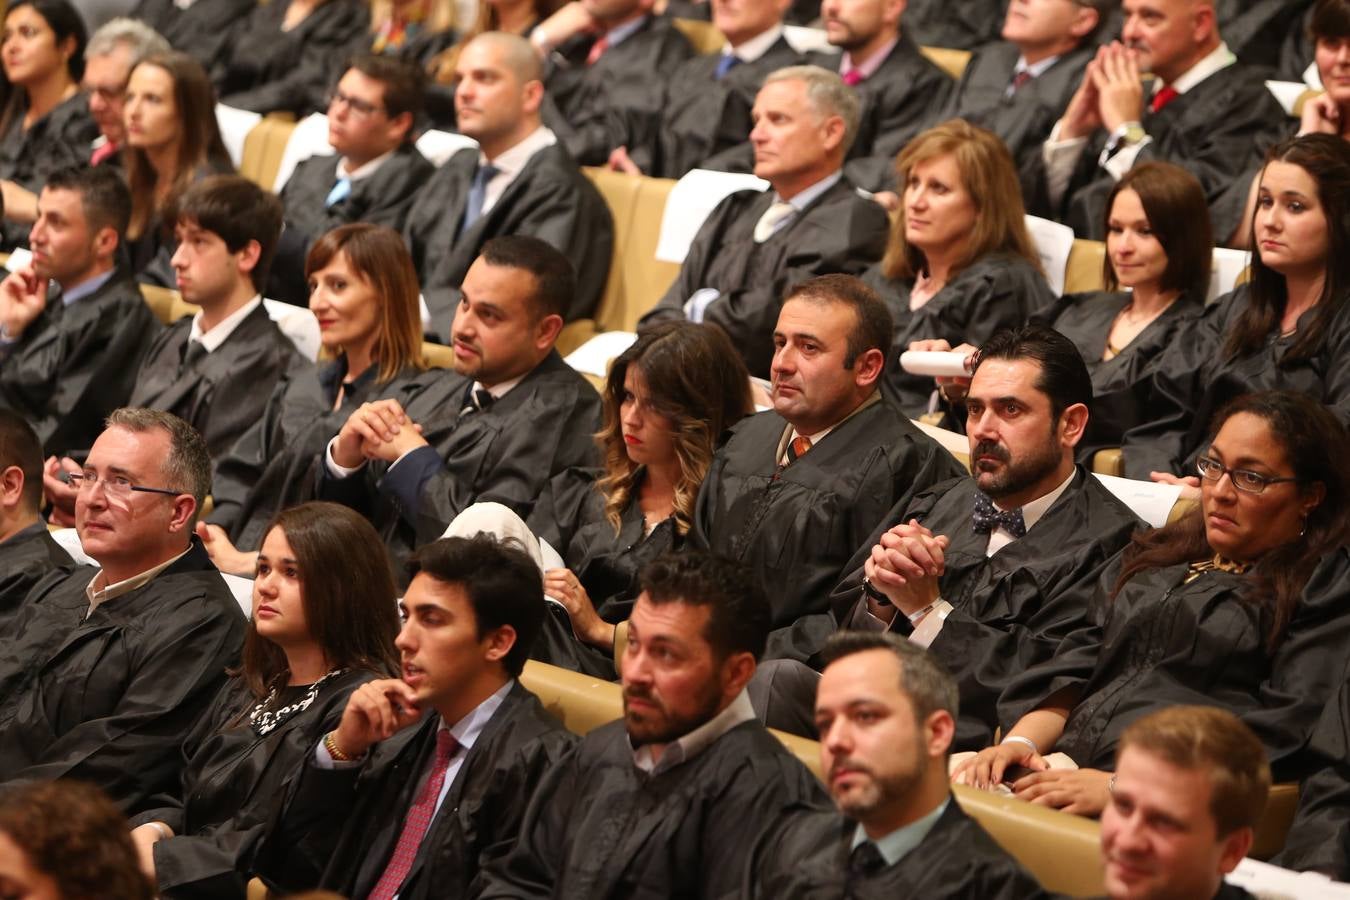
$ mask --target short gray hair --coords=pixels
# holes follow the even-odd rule
[[[192,494],[196,500],[199,514],[205,498],[211,491],[211,459],[206,443],[200,434],[192,425],[171,413],[145,408],[122,407],[111,413],[104,424],[109,428],[118,427],[138,434],[158,430],[168,433],[170,440],[169,457],[161,462],[161,472],[167,483],[156,487]]]
[[[131,52],[131,62],[132,68],[147,55],[170,52],[171,48],[167,40],[144,22],[126,17],[118,17],[110,20],[96,30],[90,38],[84,53],[85,60],[112,54],[119,46],[126,46]]]
[[[842,631],[832,635],[821,652],[825,667],[843,658],[871,650],[886,650],[893,654],[900,663],[901,672],[900,687],[908,696],[914,709],[917,722],[921,723],[935,711],[947,711],[955,720],[959,711],[959,693],[955,680],[926,650],[893,633],[865,631]]]
[[[764,85],[788,81],[801,81],[805,85],[808,102],[822,119],[838,115],[844,123],[845,129],[841,150],[846,156],[858,132],[861,105],[857,93],[843,82],[837,73],[815,65],[798,65],[775,70],[764,81]]]

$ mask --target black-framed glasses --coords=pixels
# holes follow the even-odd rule
[[[369,117],[383,110],[381,106],[349,95],[335,89],[328,95],[328,106],[331,108],[339,102],[343,103],[353,112],[363,117]]]
[[[1252,494],[1261,494],[1269,485],[1273,484],[1298,481],[1297,477],[1283,477],[1269,476],[1250,470],[1229,468],[1219,461],[1208,456],[1200,456],[1196,462],[1196,469],[1202,479],[1212,482],[1217,482],[1227,473],[1233,485],[1238,490]]]
[[[92,471],[66,473],[65,480],[79,492],[92,492],[98,485],[102,485],[108,497],[123,500],[127,500],[132,492],[156,493],[171,496],[177,496],[186,492],[134,484],[124,476],[114,475],[103,477]]]

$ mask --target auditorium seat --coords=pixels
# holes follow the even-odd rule
[[[1075,239],[1069,255],[1064,284],[1066,294],[1105,290],[1103,267],[1105,260],[1105,243],[1098,241]]]
[[[670,23],[683,34],[698,54],[708,54],[718,52],[726,42],[724,35],[709,21],[678,18],[672,18]]]
[[[638,197],[628,242],[628,251],[624,259],[624,302],[621,315],[609,323],[600,323],[609,330],[635,330],[638,319],[655,306],[679,274],[680,264],[658,260],[656,254],[666,201],[675,185],[676,180],[645,177],[640,182]]]
[[[422,349],[424,358],[428,367],[448,369],[453,368],[454,357],[452,347],[430,342],[423,342]]]
[[[954,79],[960,80],[971,57],[971,52],[966,50],[921,46],[919,51],[931,61]]]

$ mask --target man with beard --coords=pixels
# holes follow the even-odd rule
[[[600,400],[594,389],[554,350],[564,309],[576,286],[572,266],[561,253],[537,237],[507,236],[491,239],[466,274],[453,324],[454,368],[407,399],[407,406],[388,398],[360,405],[330,442],[320,465],[318,495],[366,514],[382,536],[399,567],[413,548],[439,538],[455,515],[476,501],[497,501],[526,518],[548,479],[564,469],[599,465],[592,435],[600,428]]]
[[[795,804],[821,804],[824,794],[814,776],[756,721],[745,691],[765,642],[770,617],[762,594],[739,566],[715,556],[694,552],[658,558],[643,570],[621,666],[625,718],[594,730],[538,785],[515,849],[502,865],[492,867],[482,898],[554,898],[558,900],[601,900],[605,898],[726,897],[737,889],[752,836]]]
[[[947,777],[947,755],[954,733],[958,701],[955,681],[921,648],[895,634],[850,632],[833,636],[823,653],[827,663],[818,688],[815,710],[823,771],[839,813],[799,809],[763,833],[748,864],[742,896],[808,898],[812,900],[921,896],[929,900],[964,898],[1031,900],[1049,896],[954,800]]]
[[[1087,423],[1093,387],[1085,365],[1072,342],[1046,326],[1033,325],[997,333],[980,349],[966,402],[972,476],[942,484],[908,504],[897,505],[845,569],[852,572],[836,589],[831,599],[840,628],[894,631],[927,648],[957,678],[961,703],[954,748],[978,750],[980,740],[992,743],[1001,691],[1013,676],[1051,657],[1071,632],[1088,626],[1089,608],[1099,578],[1141,523],[1126,506],[1074,462],[1074,451]]]

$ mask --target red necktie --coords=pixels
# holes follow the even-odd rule
[[[863,81],[864,77],[859,69],[853,68],[842,75],[842,81],[846,86],[854,87]]]
[[[1151,113],[1155,114],[1162,110],[1166,105],[1179,96],[1179,92],[1170,86],[1164,86],[1155,93],[1151,101],[1150,108]]]
[[[591,46],[586,59],[586,65],[591,66],[596,63],[607,49],[609,44],[608,40],[606,36],[602,36]]]
[[[1027,70],[1023,69],[1016,72],[1013,76],[1011,83],[1013,92],[1015,93],[1033,78],[1032,74]]]
[[[409,809],[395,849],[382,875],[368,896],[368,900],[393,900],[411,869],[419,848],[429,828],[435,813],[436,803],[444,783],[450,759],[459,748],[458,742],[447,729],[438,729],[436,751],[429,775]]]

